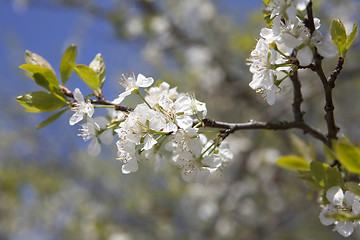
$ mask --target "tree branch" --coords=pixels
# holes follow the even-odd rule
[[[325,96],[325,108],[324,106],[325,114],[325,118],[327,125],[328,132],[326,144],[330,147],[332,146],[331,139],[337,139],[337,134],[339,130],[335,123],[334,110],[335,108],[333,102],[332,91],[335,85],[335,81],[342,68],[343,60],[340,62],[340,58],[337,65],[335,69],[328,80],[324,73],[322,66],[322,61],[323,57],[319,54],[315,46],[315,51],[314,56],[315,66],[312,66],[311,69],[316,72],[321,81],[323,85]],[[307,12],[308,18],[306,22],[306,26],[310,31],[311,35],[315,30],[315,28],[312,7],[312,2],[311,0],[307,7]]]

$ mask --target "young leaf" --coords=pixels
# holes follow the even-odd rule
[[[94,70],[89,67],[85,65],[76,65],[74,68],[74,70],[81,80],[82,79],[91,89],[95,90],[100,86],[100,82],[99,78],[97,74]]]
[[[278,159],[276,163],[280,166],[287,169],[292,170],[306,171],[310,170],[310,166],[308,162],[304,158],[297,156],[291,155],[287,155],[289,156],[284,156]]]
[[[64,109],[56,113],[45,120],[38,125],[37,124],[36,129],[40,129],[48,125],[53,122],[61,116],[64,112],[68,110],[67,108]]]
[[[327,167],[325,173],[325,186],[324,190],[326,191],[330,188],[334,186],[340,186],[342,189],[344,186],[344,182],[341,173],[337,168]]]
[[[24,64],[19,67],[20,68],[33,74],[38,73],[40,73],[46,79],[50,86],[51,85],[59,87],[58,81],[54,73],[49,69],[45,67],[37,65],[29,64]]]
[[[33,74],[32,77],[37,85],[41,86],[50,91],[49,84],[49,83],[45,77],[45,76],[40,73],[37,72]]]
[[[347,39],[346,30],[344,25],[340,19],[333,19],[331,24],[330,27],[330,31],[332,38],[333,41],[338,50],[339,55],[342,57],[344,57],[345,53],[346,43]]]
[[[99,53],[98,53],[93,60],[89,65],[90,68],[94,70],[97,74],[100,82],[100,88],[102,87],[105,81],[106,75],[106,70],[104,61],[101,54]]]
[[[317,185],[320,187],[324,187],[325,185],[325,176],[326,168],[329,166],[325,164],[317,161],[312,161],[310,164],[310,169],[311,173],[313,176]]]
[[[336,154],[335,154],[333,149],[332,149],[326,145],[324,145],[323,151],[324,149],[324,154],[326,158],[327,161],[330,162],[335,161],[333,160],[337,159]]]
[[[360,196],[360,187],[358,183],[354,182],[346,182],[345,185],[346,189],[359,196]]]
[[[356,21],[353,26],[352,32],[347,36],[346,43],[345,51],[349,51],[348,50],[350,47],[356,36],[358,28],[358,25]]]
[[[25,62],[28,64],[35,65],[39,66],[44,67],[50,70],[55,74],[55,72],[51,65],[43,58],[39,55],[31,52],[31,51],[26,50],[25,55]]]
[[[55,96],[53,94],[41,91],[36,91],[38,92],[34,92],[27,94],[19,96],[15,99],[24,107],[25,107],[25,111],[30,112],[41,112],[52,111],[60,108],[65,106],[67,102],[61,100]]]
[[[360,174],[360,151],[357,147],[353,146],[349,143],[342,141],[343,142],[338,142],[334,145],[336,156],[337,154],[338,159],[345,168],[349,171],[356,174]]]
[[[62,57],[61,63],[60,64],[60,68],[61,80],[64,85],[69,78],[70,78],[76,58],[77,54],[77,49],[76,45],[73,44],[67,48]]]

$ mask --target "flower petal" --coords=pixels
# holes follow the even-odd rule
[[[301,66],[307,66],[311,64],[313,57],[313,53],[309,46],[306,46],[302,48],[298,51],[296,58],[297,56],[297,60],[298,59]]]
[[[72,125],[74,125],[79,122],[83,119],[83,114],[78,112],[75,112],[71,117],[69,120],[69,124]]]
[[[340,234],[345,237],[347,237],[351,235],[353,233],[354,229],[354,223],[349,221],[341,221],[335,226],[334,230],[335,230]]]
[[[84,98],[81,92],[78,88],[76,88],[73,93],[74,98],[80,105],[80,103],[84,103],[84,101],[85,103]]]
[[[327,198],[330,203],[334,205],[341,206],[343,202],[344,198],[344,194],[342,190],[339,186],[334,186],[327,190],[326,195]]]
[[[154,81],[155,80],[151,77],[145,77],[144,75],[140,74],[138,74],[136,82],[136,85],[139,87],[148,87],[152,85]]]
[[[93,138],[89,145],[87,149],[88,154],[89,154],[93,156],[98,156],[101,151],[101,145],[99,143],[97,138]]]

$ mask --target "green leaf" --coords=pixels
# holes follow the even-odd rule
[[[358,25],[356,21],[353,26],[352,32],[347,36],[346,43],[345,51],[347,52],[354,40],[356,36],[358,29]]]
[[[50,91],[49,84],[49,83],[45,77],[45,76],[40,73],[37,72],[32,75],[32,77],[37,85],[41,86]]]
[[[353,182],[346,182],[345,184],[345,188],[351,192],[359,196],[360,196],[360,188],[359,183]]]
[[[345,168],[349,171],[356,174],[360,174],[360,150],[356,147],[346,142],[342,141],[340,142],[336,142],[334,146],[336,155],[338,159]]]
[[[81,80],[82,79],[91,89],[95,90],[99,88],[100,82],[99,78],[97,74],[94,70],[89,67],[85,65],[76,65],[74,68],[74,70]]]
[[[59,86],[58,81],[53,71],[50,69],[42,66],[30,64],[24,64],[19,67],[20,68],[34,74],[34,73],[38,73],[42,74],[49,83],[51,85],[55,86]]]
[[[344,182],[341,173],[337,168],[333,168],[329,166],[326,168],[325,177],[325,186],[324,190],[326,191],[330,188],[334,186],[340,186],[342,189],[344,186]]]
[[[98,53],[93,60],[88,66],[96,72],[100,82],[100,88],[102,87],[105,81],[106,75],[106,70],[104,61],[102,55],[99,53]]]
[[[73,70],[73,69],[77,54],[77,49],[76,45],[73,44],[67,48],[62,57],[61,63],[60,64],[60,68],[61,80],[64,85],[66,82],[70,77]]]
[[[28,64],[35,65],[39,66],[44,67],[50,70],[55,74],[55,72],[51,65],[45,59],[39,55],[30,51],[26,50],[25,55],[25,62]]]
[[[333,41],[338,50],[339,55],[344,58],[346,45],[347,38],[346,31],[345,27],[343,23],[340,19],[333,19],[331,24],[330,27],[330,31],[332,38]]]
[[[320,187],[324,187],[325,185],[325,178],[326,168],[329,166],[325,164],[317,161],[312,161],[310,164],[310,169],[311,173],[313,176],[317,185]]]
[[[66,108],[54,114],[36,126],[36,129],[40,129],[50,124],[60,117],[62,114],[68,110],[68,108]]]
[[[326,145],[324,145],[324,148],[323,148],[325,156],[328,162],[331,162],[335,160],[336,158],[337,160],[337,157],[334,151]]]
[[[278,159],[276,163],[280,166],[287,169],[292,170],[306,171],[310,170],[310,166],[308,162],[303,158],[298,156],[292,155],[287,155],[289,156],[284,156]]]
[[[55,96],[53,94],[41,91],[36,91],[38,92],[34,92],[27,94],[19,96],[15,99],[24,107],[25,107],[25,111],[30,112],[41,112],[52,111],[60,108],[65,106],[67,102],[61,100]]]

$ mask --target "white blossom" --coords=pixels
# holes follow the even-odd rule
[[[93,116],[94,112],[94,108],[89,99],[86,103],[82,94],[78,88],[76,88],[73,93],[74,98],[76,101],[71,109],[76,112],[71,116],[71,117],[69,121],[70,125],[73,125],[79,122],[84,119],[84,115],[86,115],[90,118]]]
[[[147,92],[147,96],[146,94],[145,99],[148,103],[152,107],[156,105],[162,97],[164,95],[168,96],[171,99],[176,99],[178,96],[177,87],[171,88],[170,90],[170,86],[168,83],[164,82],[163,82],[157,87],[151,87]]]
[[[77,135],[80,136],[81,136],[84,141],[92,140],[88,146],[87,151],[90,155],[95,156],[96,156],[100,153],[101,149],[101,147],[99,141],[97,137],[97,131],[101,130],[100,129],[99,125],[94,121],[92,120],[93,121],[89,121],[81,125],[82,127],[82,129],[80,129],[81,133]]]
[[[130,95],[133,91],[138,89],[140,87],[148,87],[152,85],[154,81],[155,80],[151,77],[145,77],[144,75],[140,74],[139,73],[135,81],[135,76],[133,73],[129,76],[127,77],[123,76],[123,80],[121,84],[125,87],[125,91],[119,95],[119,97],[114,100],[113,101],[114,104],[119,104],[123,101],[126,96]]]
[[[350,236],[353,232],[355,227],[359,225],[359,221],[340,221],[325,217],[328,215],[334,214],[340,212],[346,212],[352,215],[358,215],[360,212],[360,197],[349,191],[344,192],[339,186],[334,186],[329,188],[326,193],[326,197],[330,204],[324,206],[319,216],[319,218],[322,224],[327,226],[335,224],[334,232],[336,231],[343,236],[346,237]]]

